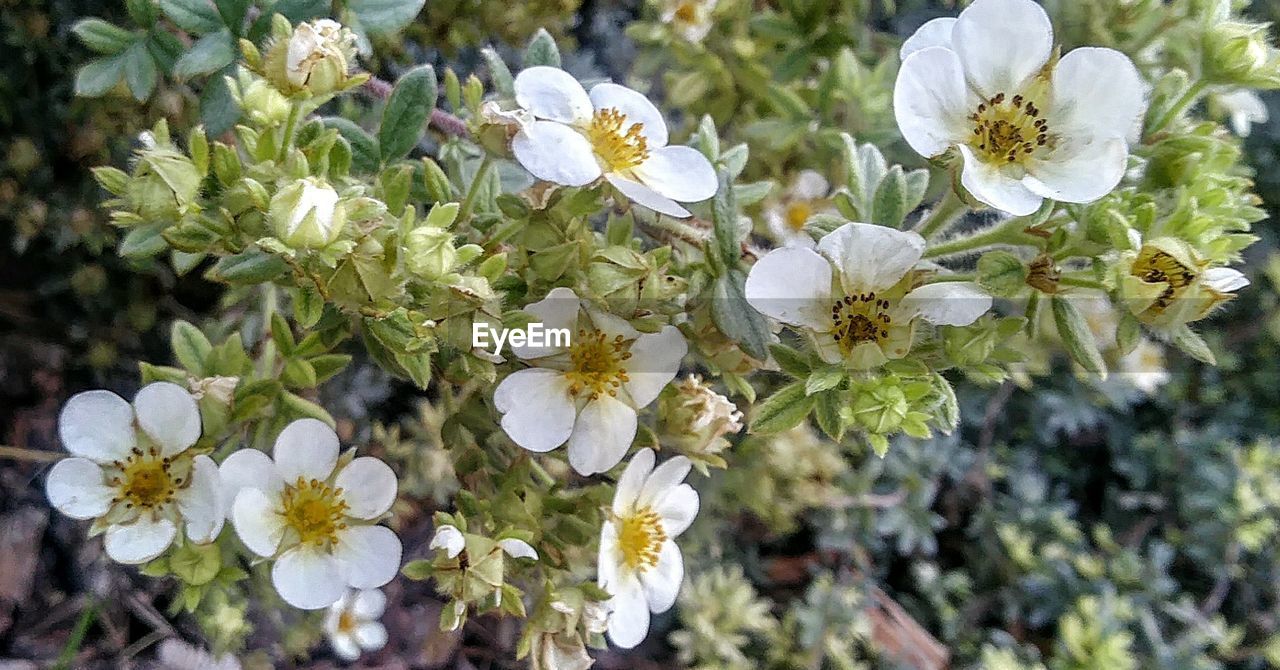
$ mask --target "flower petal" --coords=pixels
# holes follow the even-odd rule
[[[275,464],[265,453],[253,448],[244,448],[236,451],[227,457],[219,467],[222,496],[227,518],[231,518],[232,506],[240,490],[246,488],[258,489],[269,494],[277,494],[283,487],[283,481],[277,472]]]
[[[797,174],[787,192],[787,197],[794,200],[809,201],[822,199],[826,197],[830,190],[830,184],[822,174],[813,169],[804,169]]]
[[[1054,68],[1052,76],[1052,109],[1047,119],[1055,131],[1069,135],[1083,135],[1085,139],[1125,137],[1145,110],[1145,85],[1131,60],[1121,52],[1107,48],[1086,47],[1075,49],[1063,56]]]
[[[387,631],[384,625],[378,622],[366,622],[359,625],[354,632],[354,637],[361,647],[366,651],[376,651],[382,649],[386,644],[388,637]]]
[[[353,635],[345,633],[338,633],[330,636],[330,643],[335,654],[344,660],[349,661],[354,661],[358,659],[362,652],[358,643]]]
[[[655,503],[655,510],[662,519],[665,532],[671,538],[679,536],[691,525],[699,510],[699,497],[695,490],[686,482],[670,490]]]
[[[524,558],[538,560],[539,558],[538,552],[529,544],[522,540],[515,538],[506,538],[498,541],[498,544],[507,555],[513,558]]]
[[[99,462],[109,462],[126,458],[136,445],[133,407],[121,397],[109,391],[94,390],[77,394],[67,401],[59,416],[59,435],[66,449],[73,454]]]
[[[597,582],[599,586],[607,591],[612,592],[619,577],[619,554],[617,526],[607,517],[602,524],[598,550],[597,567],[598,575]]]
[[[370,620],[376,619],[384,614],[387,596],[379,589],[365,589],[357,592],[351,602],[351,610],[359,619]]]
[[[581,307],[581,301],[572,289],[565,287],[558,287],[551,290],[544,299],[527,305],[522,310],[532,315],[547,329],[566,329],[571,333],[576,332],[578,315]],[[563,352],[565,347],[539,346],[510,346],[511,351],[519,358],[526,360],[552,355]]]
[[[429,549],[443,549],[448,558],[456,558],[465,547],[465,539],[461,532],[454,526],[445,524],[437,528],[429,545]]]
[[[668,493],[682,482],[690,471],[692,465],[690,459],[683,455],[679,455],[668,459],[656,467],[646,480],[636,504],[643,506],[656,504]]]
[[[952,32],[957,19],[953,17],[942,17],[933,19],[925,23],[906,39],[900,49],[900,58],[904,60],[911,54],[929,47],[937,47],[952,48]]]
[[[612,508],[615,515],[623,515],[629,513],[637,502],[646,480],[653,470],[656,455],[652,449],[642,449],[633,456],[624,470],[616,485]]]
[[[167,518],[152,519],[141,517],[129,525],[112,525],[107,529],[104,539],[104,547],[107,553],[114,561],[124,564],[140,564],[154,559],[163,553],[171,544],[176,535],[176,525]]]
[[[135,398],[133,404],[138,424],[145,433],[160,447],[163,456],[170,456],[181,452],[193,445],[201,435],[201,418],[196,401],[186,389],[169,382],[154,382],[142,388]]]
[[[494,405],[502,416],[500,424],[508,436],[522,448],[539,453],[552,450],[568,440],[574,429],[575,408],[569,393],[569,382],[562,372],[543,368],[525,368],[505,377],[494,393]]]
[[[611,591],[613,596],[610,602],[612,610],[608,625],[608,638],[618,647],[629,649],[638,645],[647,636],[650,619],[650,612],[643,586],[635,576],[621,578],[615,586],[616,591]]]
[[[960,182],[973,197],[987,205],[1015,216],[1025,216],[1035,212],[1042,204],[1042,197],[1031,191],[1018,180],[1004,174],[997,168],[979,160],[966,145],[958,145],[964,161]]]
[[[590,142],[580,133],[568,126],[552,121],[536,121],[518,132],[512,139],[512,150],[518,162],[536,178],[566,186],[581,186],[591,183],[600,177],[601,169]]]
[[[596,110],[613,108],[625,115],[624,132],[636,123],[643,124],[640,133],[645,138],[650,150],[666,147],[668,140],[668,129],[660,110],[644,95],[627,87],[608,82],[595,85],[589,93],[590,101]]]
[[[334,551],[347,585],[360,589],[377,588],[386,584],[394,578],[400,567],[403,546],[397,535],[388,527],[362,525],[350,527],[340,532]]]
[[[339,440],[333,429],[319,419],[306,418],[292,421],[283,429],[274,443],[273,456],[278,473],[285,483],[295,482],[297,478],[327,480],[334,470],[339,453]]]
[[[514,83],[516,102],[539,118],[566,123],[580,122],[591,118],[593,111],[591,101],[582,85],[568,73],[558,68],[543,66],[535,66],[521,71],[516,77]]]
[[[1206,270],[1202,276],[1203,283],[1208,287],[1221,293],[1229,293],[1244,288],[1250,284],[1250,280],[1241,272],[1232,268],[1220,267]]]
[[[610,395],[603,395],[587,402],[579,414],[568,442],[568,455],[571,466],[580,474],[585,476],[609,470],[622,460],[635,437],[637,426],[636,410]]]
[[[695,149],[685,146],[669,146],[650,151],[649,158],[632,170],[638,180],[662,196],[680,202],[698,202],[714,197],[718,188],[718,179],[714,168],[705,156]]]
[[[832,267],[828,260],[811,249],[799,247],[787,247],[771,251],[757,261],[749,270],[744,289],[747,302],[761,314],[793,326],[798,326],[821,332],[830,331],[831,321],[828,312],[831,303]]]
[[[272,557],[277,552],[285,531],[283,518],[278,510],[277,499],[257,488],[245,488],[240,490],[233,501],[231,519],[236,532],[243,544],[259,556]]]
[[[938,282],[919,287],[913,290],[904,297],[901,305],[903,309],[916,311],[926,320],[937,325],[963,326],[972,323],[992,308],[992,297],[972,282]]]
[[[965,140],[969,131],[967,118],[978,102],[966,86],[963,69],[959,58],[954,51],[941,47],[928,47],[908,55],[903,62],[895,82],[893,107],[896,121],[903,136],[912,149],[923,156],[930,157],[942,154],[951,145]]]
[[[1127,162],[1127,146],[1123,137],[1109,137],[1086,142],[1080,141],[1066,141],[1045,158],[1035,161],[1027,168],[1028,173],[1022,180],[1023,187],[1040,196],[1064,202],[1081,203],[1096,200],[1113,190],[1120,182],[1124,174]]]
[[[96,463],[86,458],[73,458],[62,459],[54,465],[47,475],[45,487],[47,496],[51,504],[62,513],[72,518],[82,520],[91,519],[104,515],[109,509],[115,492],[105,484],[102,468]]]
[[[630,349],[631,357],[627,362],[628,381],[624,384],[636,408],[642,408],[654,401],[662,390],[678,373],[681,361],[687,352],[688,344],[678,328],[668,325],[657,333],[640,335],[633,343]]]
[[[661,613],[670,609],[676,601],[684,576],[683,556],[673,540],[669,539],[662,544],[656,565],[652,569],[644,571],[639,575],[650,610],[655,613]]]
[[[330,606],[342,598],[346,590],[339,564],[335,557],[307,545],[300,545],[284,553],[272,566],[272,581],[279,595],[289,604],[300,609],[313,610]]]
[[[840,271],[844,292],[848,294],[887,289],[895,284],[919,262],[926,244],[919,234],[878,225],[861,223],[846,223],[823,237],[818,244],[818,251]]]
[[[186,525],[186,535],[194,542],[203,544],[214,541],[222,529],[227,513],[217,464],[208,455],[199,455],[194,458],[190,484],[177,495],[178,506]]]
[[[978,0],[960,13],[952,33],[952,42],[963,64],[967,80],[986,99],[1002,92],[1012,95],[1020,92],[1026,81],[1040,71],[1051,55],[1053,44],[1053,29],[1047,13],[1032,0]]]
[[[334,485],[343,489],[343,498],[348,506],[347,515],[359,519],[373,519],[388,511],[395,500],[398,484],[394,471],[384,461],[371,457],[361,457],[355,459],[337,474]]]
[[[656,212],[677,218],[687,218],[692,214],[673,200],[663,195],[643,184],[612,173],[605,173],[606,180],[620,192],[635,203],[650,209]]]

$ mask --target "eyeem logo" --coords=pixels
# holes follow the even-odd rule
[[[499,329],[492,328],[488,323],[473,323],[472,336],[472,346],[495,355],[499,354],[503,346],[557,347],[566,348],[570,346],[570,330],[566,328],[548,328],[538,322],[529,323],[525,328]]]

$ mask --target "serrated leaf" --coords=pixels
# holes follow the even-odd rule
[[[405,157],[419,141],[436,102],[437,94],[437,82],[434,70],[430,65],[422,65],[406,72],[397,82],[384,108],[378,135],[381,159],[384,163]]]
[[[806,394],[804,382],[795,382],[781,388],[756,406],[753,415],[750,431],[757,434],[774,434],[793,428],[805,419],[813,408],[815,401],[813,397]]]

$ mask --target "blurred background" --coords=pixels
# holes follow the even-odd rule
[[[897,441],[886,458],[853,462],[809,429],[736,445],[735,467],[712,477],[703,494],[705,511],[684,546],[689,576],[678,608],[657,618],[647,643],[627,654],[599,653],[600,668],[914,668],[1191,669],[1280,667],[1280,315],[1280,252],[1270,219],[1254,227],[1262,240],[1246,253],[1252,285],[1203,327],[1220,365],[1203,366],[1172,350],[1154,353],[1143,382],[1087,380],[1062,362],[1031,385],[961,386],[964,427],[950,438]],[[107,225],[88,167],[125,164],[138,132],[164,117],[176,129],[196,124],[201,91],[163,76],[143,103],[121,89],[94,100],[74,97],[75,71],[93,56],[70,32],[85,15],[127,24],[124,3],[93,0],[0,0],[0,271],[0,670],[41,667],[198,667],[191,655],[156,654],[162,639],[204,648],[242,639],[244,667],[326,667],[340,664],[314,630],[251,609],[228,611],[224,639],[210,639],[188,620],[170,615],[167,584],[105,560],[99,542],[84,542],[82,524],[53,513],[44,499],[42,474],[59,454],[56,413],[68,395],[92,387],[128,393],[137,387],[137,361],[167,362],[169,325],[178,318],[196,322],[219,309],[224,290],[193,272],[180,277],[165,263],[129,261],[115,253],[120,234]],[[580,77],[644,78],[659,97],[689,98],[680,80],[658,78],[645,27],[661,13],[655,7],[625,0],[431,0],[401,39],[377,43],[366,67],[389,78],[416,62],[482,72],[479,48],[492,43],[502,53],[517,53],[540,26],[561,42],[566,68]],[[405,474],[396,523],[410,559],[425,552],[431,513],[458,488],[431,409],[413,391],[366,361],[325,386],[320,399],[339,420],[344,442],[367,445]],[[455,635],[435,630],[440,603],[425,585],[399,580],[388,586],[390,644],[357,665],[392,668],[506,668],[518,630],[514,621],[478,617]],[[1280,124],[1254,124],[1243,144],[1268,211],[1280,206]],[[956,10],[934,2],[850,3],[878,29],[906,36],[926,19]],[[862,47],[859,33],[832,28],[821,48]],[[769,129],[748,127],[743,137],[764,155],[773,148]],[[878,141],[884,121],[864,116],[858,139]],[[1280,2],[1251,9],[1262,20],[1280,19]],[[1280,119],[1276,96],[1264,96],[1273,119]]]

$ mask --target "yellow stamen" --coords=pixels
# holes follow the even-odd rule
[[[832,306],[831,317],[833,326],[832,337],[846,354],[859,344],[867,342],[880,343],[888,338],[892,319],[889,313],[891,304],[888,299],[877,297],[876,292],[869,292],[838,299]]]
[[[999,93],[978,106],[970,118],[973,123],[973,135],[970,144],[986,161],[1007,164],[1021,164],[1045,147],[1052,146],[1054,139],[1047,122],[1035,102],[1018,95],[1007,97],[1005,93]]]
[[[801,200],[789,203],[786,208],[786,224],[791,230],[799,232],[803,229],[806,223],[813,213],[812,202]]]
[[[343,488],[332,488],[326,483],[316,479],[307,480],[300,476],[293,484],[286,484],[282,496],[283,514],[286,526],[296,532],[302,543],[325,547],[337,542],[337,532],[347,527],[343,520],[348,506],[343,497]]]
[[[572,369],[565,373],[570,382],[569,392],[573,395],[588,394],[591,399],[596,399],[606,394],[615,397],[621,385],[630,380],[624,363],[631,358],[630,345],[620,334],[611,338],[600,330],[588,331],[580,328],[569,350]]]
[[[1131,268],[1131,274],[1148,283],[1166,283],[1167,287],[1151,307],[1158,312],[1166,309],[1181,292],[1195,280],[1197,275],[1192,269],[1185,266],[1168,253],[1152,247],[1143,247]]]
[[[597,155],[608,171],[619,172],[631,169],[643,163],[649,156],[646,138],[642,135],[643,123],[630,123],[626,115],[615,108],[605,108],[596,111],[586,132],[587,137]]]
[[[618,519],[618,543],[625,565],[632,570],[646,570],[656,565],[664,542],[668,539],[660,517],[651,507],[646,506],[636,510],[633,514]]]
[[[154,510],[172,501],[178,489],[187,483],[174,473],[171,459],[160,456],[158,449],[153,446],[146,450],[134,448],[127,459],[113,463],[120,473],[109,482],[117,488],[116,502],[125,502],[127,508],[149,509]]]

